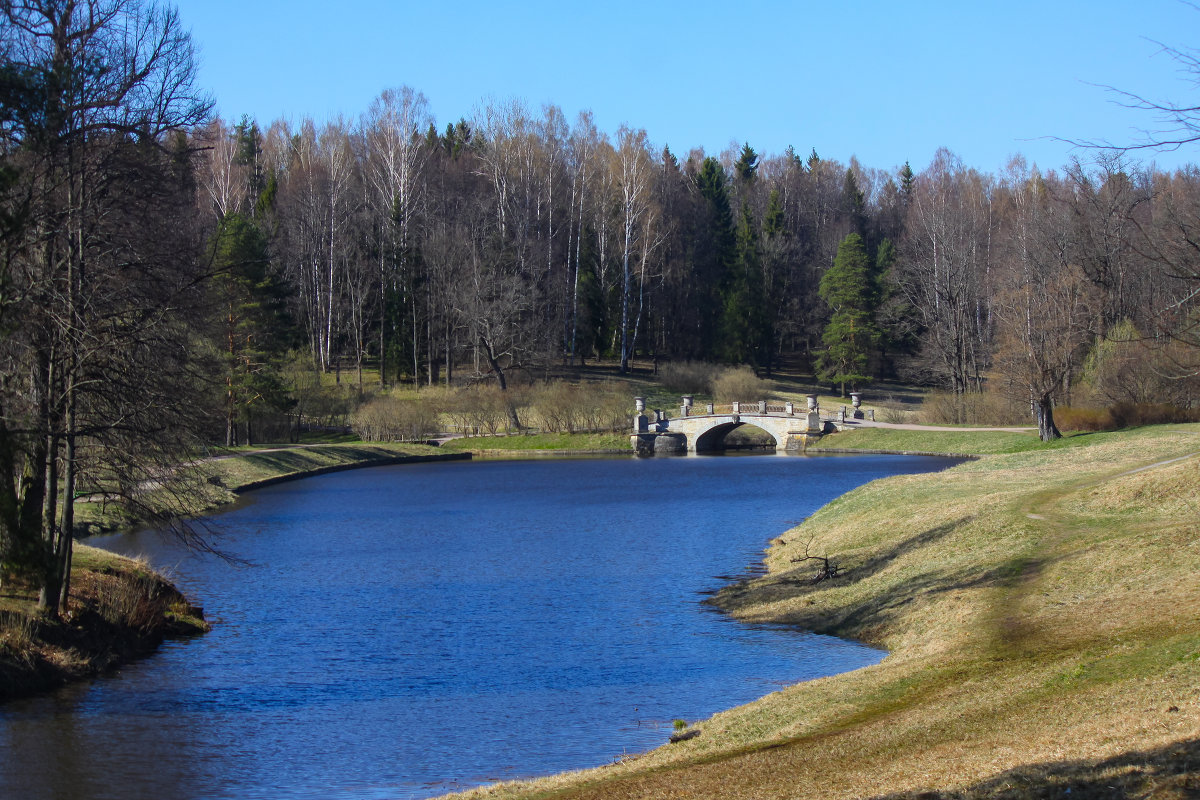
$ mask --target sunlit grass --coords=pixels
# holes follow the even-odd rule
[[[942,472],[877,480],[838,499],[774,541],[767,558],[768,576],[723,592],[717,604],[746,621],[782,623],[878,643],[892,653],[880,665],[794,686],[698,723],[700,737],[607,767],[523,784],[487,788],[473,794],[491,797],[866,797],[937,790],[969,797],[1016,797],[1073,786],[1072,796],[1110,796],[1108,785],[1134,786],[1128,774],[1141,774],[1134,796],[1180,797],[1177,777],[1200,764],[1200,522],[1196,516],[1200,426],[1190,424],[1073,438],[1049,445],[1014,434],[950,434],[916,447],[914,438],[875,438],[868,449],[903,443],[898,449],[962,451],[965,435],[989,456]],[[832,555],[845,568],[842,577],[813,584],[811,564],[792,561],[808,548]]]

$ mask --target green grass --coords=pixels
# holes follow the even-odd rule
[[[990,431],[917,431],[881,428],[858,428],[824,436],[815,449],[834,448],[978,455],[1011,453],[1047,448],[1034,433],[1014,433]]]
[[[621,434],[579,433],[575,434],[559,433],[545,433],[541,434],[487,437],[469,437],[449,440],[440,449],[456,451],[574,451],[583,452],[606,451],[632,452],[629,434]]]

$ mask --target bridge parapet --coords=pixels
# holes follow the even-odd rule
[[[644,398],[635,398],[636,411],[631,439],[634,447],[639,453],[666,452],[694,452],[717,448],[727,433],[747,423],[761,428],[774,438],[777,450],[801,450],[818,439],[832,423],[822,421],[817,395],[808,395],[806,407],[798,413],[795,404],[789,401],[782,403],[763,400],[748,402],[741,401],[725,404],[706,404],[702,412],[696,410],[693,396],[682,396],[678,418],[671,419],[660,410],[653,410],[653,418],[647,413]]]

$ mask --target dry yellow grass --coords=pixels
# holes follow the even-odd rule
[[[716,602],[741,619],[791,624],[882,644],[892,653],[877,666],[791,687],[702,722],[702,736],[606,767],[531,782],[483,787],[469,797],[672,798],[836,798],[932,795],[979,797],[1069,796],[1118,796],[1189,797],[1200,791],[1200,520],[1196,518],[1200,438],[1194,425],[1097,436],[973,462],[943,473],[887,479],[865,486],[839,499],[772,543],[766,577],[725,591]],[[836,557],[847,570],[839,579],[811,584],[812,565],[792,562],[807,546]]]

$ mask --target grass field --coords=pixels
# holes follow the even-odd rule
[[[881,664],[842,675],[800,684],[696,724],[702,735],[613,765],[524,784],[497,785],[467,793],[472,797],[651,798],[1050,797],[1196,797],[1200,787],[1200,448],[1200,425],[1186,425],[1077,436],[1047,446],[1018,434],[887,432],[886,440],[905,450],[994,453],[944,472],[879,480],[841,497],[771,543],[766,577],[725,590],[714,602],[745,621],[781,623],[879,644],[891,652]],[[840,577],[813,584],[811,562],[793,562],[807,547],[834,557],[844,569]],[[880,450],[884,435],[858,430],[840,443],[856,439]]]

